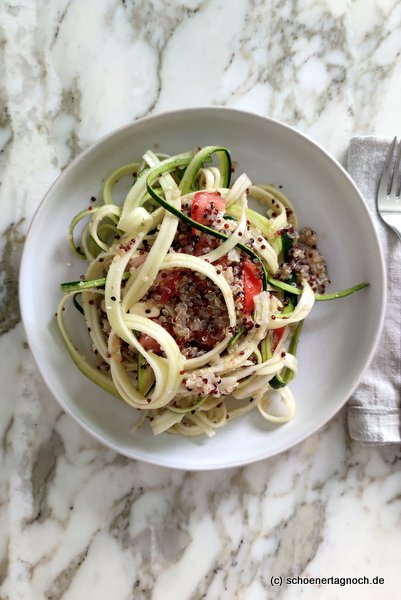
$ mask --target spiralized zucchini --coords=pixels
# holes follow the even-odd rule
[[[229,421],[254,410],[271,423],[285,423],[295,414],[294,398],[287,385],[297,371],[296,349],[301,325],[313,307],[317,295],[306,277],[296,285],[274,278],[280,265],[285,261],[284,241],[288,244],[288,233],[298,226],[294,207],[281,191],[271,186],[254,186],[244,173],[230,187],[231,163],[229,151],[224,147],[209,146],[174,156],[156,155],[148,149],[141,161],[120,167],[104,182],[103,203],[83,210],[72,219],[69,231],[70,244],[74,252],[90,263],[83,280],[60,284],[64,294],[57,312],[59,328],[72,358],[80,370],[95,383],[141,411],[140,426],[148,420],[154,434],[165,432],[188,436],[205,434],[211,436]],[[94,358],[92,363],[74,346],[63,319],[66,301],[81,294],[83,328],[87,327]],[[132,177],[136,177],[121,207],[113,199],[114,186],[122,177]],[[250,197],[261,205],[257,212],[247,205]],[[75,242],[77,225],[81,227],[79,247]],[[198,285],[195,307],[190,295]],[[191,292],[186,293],[185,282],[189,282]],[[201,203],[205,210],[201,216],[198,207]],[[222,315],[213,321],[217,309]],[[350,293],[365,284],[346,290]]]

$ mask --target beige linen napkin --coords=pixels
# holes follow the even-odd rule
[[[381,242],[387,269],[388,287],[387,302],[384,326],[378,348],[372,361],[360,384],[350,399],[348,406],[348,424],[351,438],[363,444],[388,444],[401,442],[401,261],[401,243],[396,234],[381,221],[376,209],[376,192],[377,182],[390,144],[389,140],[372,137],[354,137],[350,143],[348,158],[348,171],[367,202]]]

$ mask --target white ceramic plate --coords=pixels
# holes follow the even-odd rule
[[[63,173],[50,190],[36,213],[26,241],[21,270],[20,295],[23,320],[31,349],[46,383],[63,408],[96,438],[126,456],[161,465],[192,470],[221,468],[250,463],[279,453],[301,441],[329,420],[347,400],[359,381],[373,354],[383,321],[385,280],[380,246],[365,204],[346,172],[321,148],[303,135],[280,123],[251,114],[223,108],[200,108],[167,113],[141,120],[108,136],[79,156]],[[346,299],[316,304],[303,329],[298,351],[299,374],[291,386],[296,398],[297,412],[293,421],[281,426],[270,426],[256,411],[218,431],[214,438],[182,438],[165,434],[154,437],[147,426],[133,433],[129,427],[137,416],[129,406],[108,394],[86,379],[74,365],[61,339],[54,316],[60,298],[59,285],[61,281],[77,279],[85,269],[84,263],[71,255],[67,240],[67,229],[72,217],[89,204],[90,197],[100,195],[103,181],[116,167],[139,158],[148,147],[170,155],[208,144],[228,146],[238,164],[237,173],[246,172],[253,182],[279,184],[294,203],[302,226],[309,225],[319,232],[319,247],[327,259],[332,290],[344,288],[365,280],[370,281],[370,287]]]

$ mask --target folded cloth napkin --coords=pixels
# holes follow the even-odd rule
[[[365,445],[397,443],[401,443],[401,242],[395,233],[383,223],[376,210],[376,187],[390,143],[389,140],[372,137],[354,137],[350,143],[348,158],[348,171],[367,202],[381,242],[387,271],[388,285],[387,303],[384,326],[377,351],[368,369],[348,404],[348,424],[351,438]]]

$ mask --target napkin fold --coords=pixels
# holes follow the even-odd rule
[[[379,217],[376,207],[376,187],[390,143],[387,139],[368,136],[351,138],[348,156],[348,171],[355,182],[367,203],[382,246],[388,279],[386,308],[384,326],[376,353],[360,384],[350,399],[348,405],[348,425],[351,438],[365,445],[401,443],[401,243],[398,237]]]

